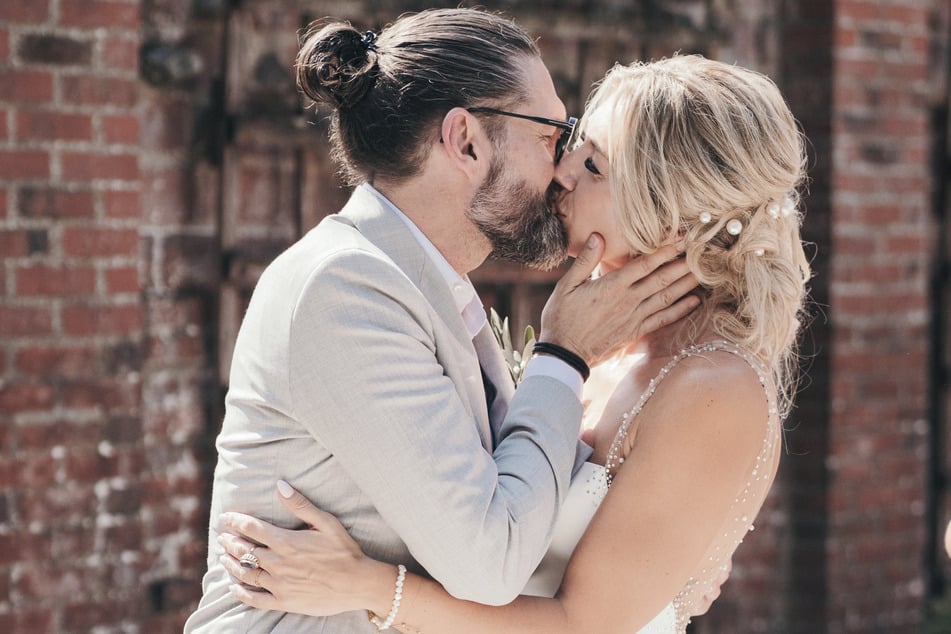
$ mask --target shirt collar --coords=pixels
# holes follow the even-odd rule
[[[456,306],[468,331],[470,338],[475,336],[485,325],[487,321],[485,310],[474,287],[468,277],[461,276],[449,263],[442,254],[409,217],[370,184],[364,182],[361,186],[376,196],[384,205],[402,220],[449,287]]]

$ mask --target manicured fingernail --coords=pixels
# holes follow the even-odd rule
[[[594,248],[597,246],[598,240],[596,235],[592,234],[588,239],[586,245],[589,248]]]
[[[294,491],[292,487],[284,480],[277,480],[277,488],[280,495],[286,499],[290,499],[293,495]]]
[[[219,534],[216,538],[217,543],[221,544],[222,546],[224,543],[223,536]]]

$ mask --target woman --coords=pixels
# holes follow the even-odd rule
[[[691,614],[699,613],[763,503],[776,471],[781,445],[780,422],[789,411],[795,380],[795,344],[810,270],[800,242],[796,189],[803,177],[804,155],[801,133],[774,83],[758,73],[693,55],[611,69],[594,93],[579,127],[580,139],[557,167],[556,180],[565,188],[558,205],[568,231],[572,253],[593,230],[606,237],[603,273],[682,236],[690,269],[701,283],[702,305],[693,314],[645,338],[620,357],[599,366],[585,388],[587,440],[595,447],[591,462],[575,478],[556,527],[552,550],[528,586],[529,595],[497,608],[455,600],[434,582],[367,559],[333,518],[313,508],[281,483],[282,495],[315,530],[284,531],[234,513],[223,519],[247,538],[224,536],[225,564],[238,579],[268,592],[234,586],[236,596],[252,606],[317,614],[356,609],[369,609],[383,629],[393,623],[406,632],[683,632]],[[255,544],[262,572],[244,570],[236,563]],[[557,560],[571,555],[563,577]],[[394,597],[393,578],[401,580]]]

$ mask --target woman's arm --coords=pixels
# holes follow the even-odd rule
[[[554,599],[521,596],[509,605],[494,608],[454,599],[434,582],[410,575],[405,583],[397,623],[405,623],[407,631],[468,633],[509,632],[575,633],[585,631],[630,633],[645,625],[675,597],[690,577],[701,572],[703,557],[725,523],[737,493],[743,489],[767,431],[767,406],[762,388],[748,365],[725,352],[684,360],[664,382],[640,414],[630,453],[615,477],[612,488],[571,558],[561,590]],[[347,556],[330,555],[344,549],[340,542],[346,531],[326,527],[331,520],[298,514],[316,529],[281,536],[275,545],[251,518],[232,515],[228,524],[269,548],[256,550],[265,572],[259,582],[269,593],[235,590],[240,599],[256,607],[325,614],[364,607],[384,617],[391,609],[396,567],[371,561],[350,551]],[[247,549],[231,536],[225,548],[239,558]],[[304,547],[318,538],[336,543]],[[254,583],[253,575],[238,575],[242,581]],[[233,559],[228,570],[236,572]]]

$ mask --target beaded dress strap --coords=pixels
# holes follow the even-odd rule
[[[766,395],[770,419],[778,412],[776,402],[767,385],[768,370],[763,363],[750,352],[729,342],[720,340],[690,346],[683,349],[668,362],[649,383],[648,387],[631,409],[623,415],[621,423],[609,448],[605,464],[605,476],[609,487],[617,470],[624,461],[624,456],[620,456],[620,448],[630,429],[632,423],[663,380],[678,363],[688,357],[708,352],[723,351],[729,352],[744,359],[756,373]]]

